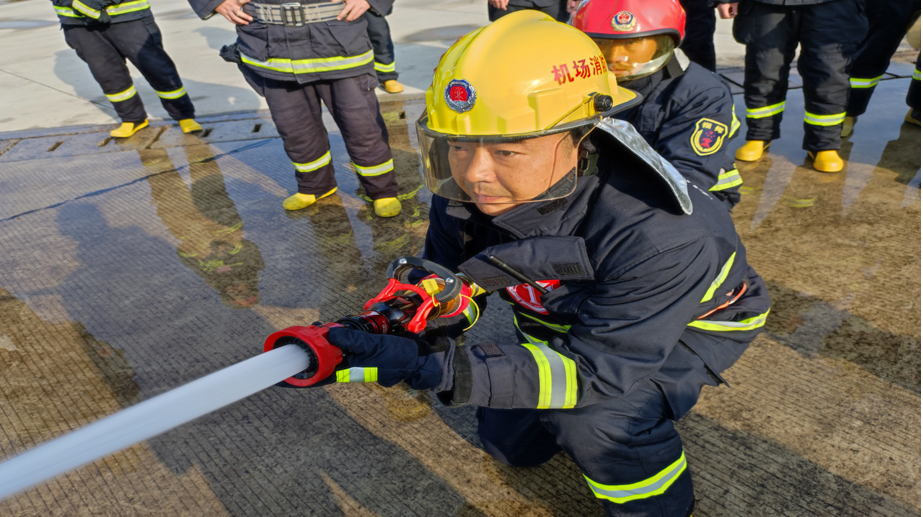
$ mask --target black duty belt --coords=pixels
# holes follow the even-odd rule
[[[340,14],[345,6],[345,2],[326,2],[303,5],[299,3],[266,4],[250,2],[244,5],[244,12],[252,16],[260,23],[282,25],[290,27],[301,27],[307,24],[316,23],[333,20]]]

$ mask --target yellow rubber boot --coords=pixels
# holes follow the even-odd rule
[[[736,151],[735,156],[737,160],[751,162],[759,160],[765,150],[769,147],[770,143],[763,141],[748,141]]]
[[[131,136],[141,129],[142,129],[148,126],[148,120],[139,123],[123,122],[120,127],[110,132],[110,136],[116,138],[126,138]]]
[[[202,131],[203,129],[201,125],[193,119],[183,119],[179,120],[179,124],[182,131],[187,134],[194,132]]]
[[[387,80],[381,83],[381,84],[385,91],[392,94],[399,93],[404,91],[404,86],[396,80]]]
[[[402,210],[402,207],[399,201],[396,197],[391,197],[389,198],[383,198],[374,200],[373,203],[375,214],[380,217],[387,218],[396,216],[400,214]]]
[[[847,116],[844,120],[841,131],[841,138],[845,138],[850,136],[853,133],[854,127],[857,122],[858,117],[853,117]]]
[[[843,169],[844,163],[838,154],[836,150],[823,150],[825,151],[811,152],[808,153],[810,157],[814,160],[814,169],[821,172],[839,172]]]
[[[914,114],[914,110],[910,109],[907,113],[904,118],[904,121],[911,124],[919,126],[921,125],[921,121],[913,116]]]
[[[283,208],[290,211],[300,210],[309,207],[318,201],[318,200],[329,196],[336,192],[337,188],[336,187],[328,192],[319,196],[297,193],[287,198],[283,202]]]

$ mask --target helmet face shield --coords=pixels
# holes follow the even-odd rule
[[[427,129],[425,113],[417,123],[418,140],[424,165],[425,186],[433,193],[449,199],[481,205],[507,205],[555,199],[567,196],[576,189],[578,152],[580,143],[597,123],[584,124],[570,129],[540,132],[519,137],[511,136],[472,136],[446,135]]]
[[[619,82],[637,79],[652,74],[664,66],[673,55],[674,47],[674,38],[664,33],[652,36],[633,38],[593,38],[594,42],[598,45],[606,59],[609,70],[614,73]]]

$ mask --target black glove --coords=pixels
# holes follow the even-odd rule
[[[455,344],[452,339],[439,335],[430,335],[425,338],[410,334],[405,337],[371,334],[345,328],[331,328],[328,333],[328,341],[342,350],[344,354],[344,361],[342,365],[350,368],[375,369],[374,376],[370,373],[361,380],[375,380],[384,387],[389,387],[406,380],[413,389],[433,389],[438,392],[448,390],[452,385]],[[336,378],[341,382],[347,382],[348,374],[338,373]]]

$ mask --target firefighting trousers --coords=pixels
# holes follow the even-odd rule
[[[890,63],[891,58],[906,33],[914,12],[919,10],[919,2],[907,0],[891,0],[866,2],[867,15],[869,22],[868,34],[854,56],[850,74],[850,95],[846,115],[854,117],[864,114],[875,88],[882,78]]]
[[[147,116],[143,103],[134,86],[125,60],[130,61],[142,74],[161,99],[162,105],[171,117],[176,120],[195,118],[194,106],[182,83],[174,63],[164,50],[160,31],[152,16],[136,20],[99,26],[65,25],[63,28],[66,42],[89,67],[93,76],[123,122],[142,122]]]
[[[326,193],[337,186],[327,132],[323,123],[321,101],[329,110],[340,130],[357,175],[368,196],[373,200],[397,196],[398,188],[394,175],[392,155],[388,140],[388,134],[374,90],[378,83],[374,74],[370,73],[354,77],[301,84],[294,81],[280,81],[264,77],[243,66],[239,66],[250,85],[265,98],[287,154],[294,166],[299,193],[318,195]]]
[[[849,91],[848,67],[855,50],[867,33],[867,23],[862,6],[863,0],[836,0],[831,2],[797,6],[770,5],[757,2],[742,3],[733,28],[735,39],[746,46],[744,89],[748,125],[747,140],[769,141],[781,137],[779,128],[785,107],[790,64],[800,43],[801,51],[797,66],[802,79],[805,103],[803,148],[810,151],[840,149],[840,130],[845,117]]]
[[[716,56],[714,42],[714,35],[716,28],[716,17],[715,8],[711,6],[711,0],[679,0],[686,13],[685,36],[680,47],[690,60],[713,72],[716,70]]]
[[[912,110],[912,114],[913,118],[919,121],[921,114],[921,59],[919,54],[918,54],[911,82],[906,99],[906,103]]]
[[[390,28],[385,16],[367,10],[364,16],[367,22],[367,32],[372,44],[374,55],[374,66],[379,82],[384,82],[388,80],[395,80],[399,77],[396,71],[395,60],[394,47],[390,32]]]
[[[678,343],[659,371],[648,380],[639,382],[621,397],[598,404],[578,408],[547,410],[477,408],[479,437],[485,450],[499,461],[510,466],[527,467],[542,464],[563,450],[570,456],[583,473],[590,492],[603,503],[607,516],[630,517],[687,517],[694,504],[692,481],[681,440],[673,424],[696,404],[702,386],[717,386],[717,379],[710,374],[701,358],[682,343]]]

